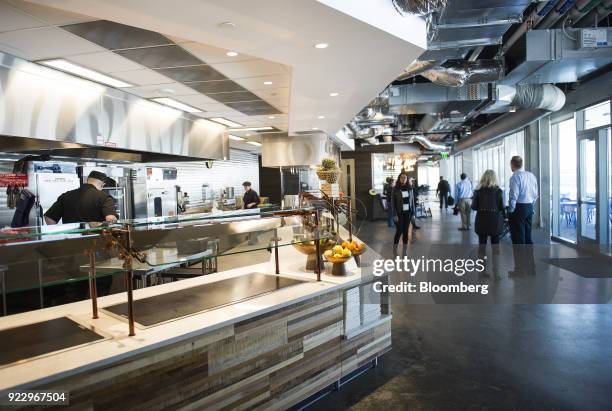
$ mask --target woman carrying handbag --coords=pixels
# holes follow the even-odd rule
[[[475,231],[479,238],[479,258],[483,259],[486,254],[486,246],[490,237],[493,253],[492,263],[493,269],[493,273],[496,279],[500,279],[499,269],[498,265],[499,259],[499,243],[500,235],[503,230],[505,214],[502,191],[498,184],[496,175],[493,170],[486,170],[483,174],[478,187],[473,196],[472,205],[472,209],[476,211],[475,226]],[[486,276],[490,275],[486,270],[483,274]]]

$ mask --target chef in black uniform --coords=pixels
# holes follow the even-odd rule
[[[87,223],[91,226],[99,225],[104,222],[117,222],[117,217],[114,200],[102,190],[107,180],[107,176],[103,173],[98,171],[92,171],[88,176],[87,183],[83,184],[80,188],[63,193],[44,215],[45,222],[50,225],[57,224],[61,221],[63,224],[76,223]],[[84,281],[76,281],[72,284],[51,287],[58,296],[60,303],[67,303],[82,300],[88,298],[88,283]],[[96,278],[96,284],[99,296],[109,295],[113,280],[113,275]],[[73,272],[78,272],[81,262],[75,256],[64,258],[64,267],[69,276],[74,276]],[[98,258],[105,252],[97,251]]]
[[[87,183],[82,185],[79,189],[72,190],[62,194],[52,206],[47,211],[44,216],[46,224],[57,224],[61,220],[63,224],[85,222],[90,223],[117,222],[117,215],[114,200],[106,193],[102,191],[107,177],[104,173],[97,171],[93,171],[88,175]]]
[[[259,195],[256,191],[251,188],[251,182],[245,181],[243,185],[245,192],[243,198],[243,208],[246,209],[256,208],[260,201]]]

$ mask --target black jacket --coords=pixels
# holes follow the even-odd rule
[[[483,187],[474,191],[471,208],[477,212],[475,220],[475,232],[480,235],[500,235],[503,229],[504,215],[505,212],[502,195],[502,190],[498,187]]]
[[[450,192],[450,185],[447,180],[440,180],[437,187],[436,193],[443,195],[451,193]]]
[[[393,208],[396,214],[400,217],[403,211],[403,205],[402,186],[397,186],[393,188]],[[414,200],[415,208],[418,202],[418,193],[416,188],[412,188],[412,193]],[[412,214],[416,212],[416,210],[412,210]]]
[[[97,189],[92,184],[84,184],[78,189],[72,190],[62,194],[58,199],[47,211],[44,215],[58,222],[61,220],[63,224],[86,222],[104,222],[107,215],[114,215],[117,217],[114,200],[106,193]]]

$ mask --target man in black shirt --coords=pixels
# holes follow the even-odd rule
[[[72,190],[62,194],[52,206],[47,211],[44,216],[46,224],[56,224],[61,220],[63,224],[85,222],[89,223],[116,222],[117,216],[114,201],[108,194],[102,191],[102,189],[107,178],[105,174],[97,171],[93,171],[88,175],[87,183],[82,185],[79,189]]]
[[[246,209],[256,208],[259,203],[260,203],[260,199],[256,191],[251,188],[251,182],[245,181],[243,185],[245,192],[243,198],[243,208]]]
[[[444,179],[443,176],[440,176],[440,180],[438,185],[437,188],[436,193],[439,197],[440,201],[440,209],[442,209],[444,204],[444,208],[447,209],[448,205],[448,197],[450,193],[450,185],[447,180]]]

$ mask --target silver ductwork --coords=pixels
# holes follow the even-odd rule
[[[497,85],[496,92],[495,101],[482,111],[484,113],[495,113],[506,112],[512,109],[543,109],[549,111],[559,111],[565,105],[565,95],[561,89],[551,84],[524,84],[515,86],[507,85]]]
[[[425,15],[437,10],[439,10],[445,7],[448,1],[449,0],[391,0],[393,3],[396,9],[402,13],[414,14],[419,15]]]
[[[460,60],[449,62],[443,65],[439,65],[440,62],[435,60],[428,60],[426,61],[415,61],[403,71],[398,80],[402,80],[420,75],[434,83],[442,86],[453,87],[459,87],[467,83],[471,84],[497,81],[503,77],[504,71],[501,61],[497,60],[489,60],[467,61]]]
[[[409,138],[413,141],[410,142],[416,142],[422,145],[425,149],[433,151],[450,151],[449,147],[443,144],[439,144],[431,142],[431,141],[424,136],[420,135],[416,135]]]
[[[477,145],[497,139],[521,129],[527,125],[551,113],[541,109],[528,109],[519,111],[515,113],[508,113],[501,116],[490,123],[471,133],[469,137],[454,144],[453,147],[453,153],[455,154]]]

